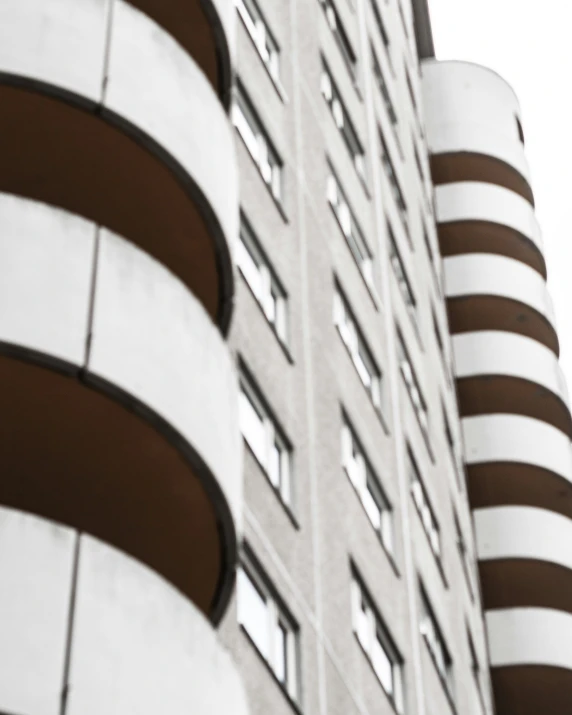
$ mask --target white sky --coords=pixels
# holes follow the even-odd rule
[[[522,109],[527,156],[530,166],[538,219],[542,227],[548,273],[548,286],[555,305],[561,348],[561,364],[572,389],[572,317],[568,314],[572,293],[572,1],[565,0],[429,0],[436,51],[438,59],[463,59],[486,65],[494,69],[510,83],[518,95]]]

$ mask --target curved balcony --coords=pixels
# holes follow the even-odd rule
[[[197,63],[225,104],[229,106],[232,77],[231,61],[234,54],[234,34],[235,8],[232,0],[130,0],[130,4],[160,25]],[[13,46],[9,53],[21,53],[33,63],[34,55],[47,49],[53,56],[52,60],[68,50],[75,50],[70,65],[74,65],[81,56],[84,48],[80,37],[73,33],[88,13],[94,23],[93,29],[97,36],[104,32],[104,25],[111,17],[120,3],[116,0],[98,0],[85,4],[91,7],[72,10],[73,3],[67,2],[47,3],[42,0],[4,0],[0,9],[0,44],[5,51],[9,45]],[[48,25],[67,23],[70,31],[66,44],[59,46],[52,44],[53,37],[48,30]],[[26,29],[25,33],[15,35],[12,29]],[[46,41],[51,47],[41,48]],[[77,70],[70,66],[70,72]]]
[[[221,614],[230,594],[236,550],[234,515],[239,513],[241,497],[241,464],[235,371],[226,344],[200,304],[179,279],[133,244],[85,220],[49,206],[5,195],[0,196],[0,387],[3,397],[3,424],[0,453],[0,503],[49,518],[101,538],[154,568],[216,620]]]
[[[463,181],[479,181],[505,187],[520,195],[532,204],[534,203],[521,134],[519,103],[512,89],[499,75],[485,67],[461,61],[424,61],[422,68],[422,83],[427,132],[433,180],[435,185]]]
[[[172,715],[247,715],[248,709],[236,667],[217,640],[215,632],[194,605],[156,573],[126,555],[86,535],[22,512],[0,507],[0,566],[3,585],[0,595],[0,629],[3,645],[0,654],[0,711],[26,715],[43,714],[97,715],[119,711],[148,715],[166,711]]]
[[[532,206],[519,195],[503,187],[484,183],[466,181],[436,186],[436,212],[441,252],[445,256],[469,253],[485,253],[502,255],[519,261],[529,266],[546,278],[546,272],[541,231]]]
[[[4,156],[0,173],[0,190],[58,206],[102,225],[132,241],[175,273],[193,292],[224,331],[231,315],[233,284],[231,247],[238,230],[238,191],[234,139],[225,111],[199,66],[171,36],[147,16],[121,0],[115,0],[108,19],[104,0],[79,3],[73,0],[39,4],[39,0],[11,0],[0,9],[0,153]]]
[[[511,504],[536,506],[572,517],[572,450],[569,438],[560,430],[544,422],[519,415],[496,414],[475,416],[463,419],[463,430],[471,504],[473,508]]]
[[[526,336],[547,347],[558,357],[559,345],[552,302],[543,279],[537,272],[517,261],[501,256],[486,254],[471,254],[446,258],[444,264],[445,288],[450,327],[452,334],[485,330],[505,331]]]
[[[569,409],[566,382],[557,359],[553,352],[533,339],[516,334],[498,331],[480,331],[454,335],[452,342],[461,417],[486,413],[515,413],[542,420],[565,432],[568,436],[572,436],[572,420]]]
[[[497,715],[537,715],[544,712],[553,715],[567,715],[570,711],[570,704],[572,697],[572,615],[555,610],[531,608],[490,611],[486,614],[492,677]]]
[[[572,613],[572,553],[570,547],[572,540],[572,521],[567,517],[541,509],[518,506],[506,506],[487,509],[476,509],[474,515],[477,549],[485,609],[513,607],[533,607],[554,608]]]

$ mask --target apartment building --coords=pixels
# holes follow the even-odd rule
[[[0,21],[0,379],[7,413],[2,421],[0,503],[0,713],[11,715],[145,713],[263,715],[521,715],[568,712],[572,633],[571,528],[572,428],[531,185],[518,100],[500,77],[482,66],[436,61],[425,0],[1,0]]]

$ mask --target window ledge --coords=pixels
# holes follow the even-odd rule
[[[238,136],[248,155],[250,160],[254,166],[258,175],[274,204],[278,210],[283,220],[287,224],[289,224],[289,218],[287,214],[282,200],[276,198],[272,192],[271,188],[264,180],[257,164],[238,130],[235,131]],[[281,170],[284,172],[286,166],[282,164]]]
[[[248,443],[248,441],[243,437],[243,443],[245,447],[254,459],[277,498],[280,504],[292,523],[295,529],[299,531],[301,528],[300,524],[291,506],[284,502],[279,490],[271,481],[267,471],[258,458]]]
[[[402,711],[398,710],[397,706],[393,698],[387,692],[379,679],[369,655],[363,646],[355,630],[353,630],[354,637],[358,644],[360,649],[369,665],[379,684],[381,689],[390,705],[393,711],[397,715],[402,715]]]
[[[437,666],[436,660],[430,647],[425,636],[422,634],[422,638],[426,646],[427,650],[435,668],[437,675],[442,687],[445,694],[447,700],[453,713],[453,715],[457,715],[457,711],[455,702],[451,693],[449,690],[445,681]]]
[[[238,268],[238,272],[242,276],[244,284],[247,286],[249,292],[253,298],[267,325],[275,337],[286,358],[290,364],[294,365],[295,363],[294,359],[289,347],[281,338],[278,334],[273,324],[269,322],[269,321],[265,314],[262,306],[258,300],[240,268]]]
[[[293,710],[298,715],[303,715],[303,711],[301,707],[293,698],[287,690],[283,682],[279,680],[275,673],[256,645],[246,629],[240,622],[238,625],[240,630],[251,645],[271,676],[274,681]]]
[[[265,63],[255,42],[244,22],[239,11],[237,14],[241,17],[241,22],[248,36],[250,41],[254,48],[263,66],[281,101],[285,104],[289,104],[289,98],[284,88],[279,79],[275,78],[271,73],[266,63]]]

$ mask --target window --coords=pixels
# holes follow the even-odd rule
[[[280,65],[280,54],[278,45],[269,29],[267,24],[257,3],[253,0],[235,0],[238,12],[260,56],[273,80],[279,83]]]
[[[292,492],[290,480],[290,448],[280,429],[272,418],[266,405],[253,383],[243,369],[240,379],[239,408],[239,418],[241,432],[246,442],[263,469],[272,485],[285,504],[291,506],[292,500]]]
[[[423,185],[426,178],[425,177],[420,157],[415,139],[412,134],[412,144],[414,155],[415,162],[418,174]]]
[[[395,110],[379,61],[372,46],[371,45],[373,75],[381,95],[392,126],[396,130],[398,123],[398,117]]]
[[[377,0],[370,0],[370,2],[374,18],[375,24],[383,43],[389,59],[391,62],[390,45],[390,40],[381,16],[379,9],[377,5]]]
[[[453,669],[452,660],[441,630],[427,596],[422,585],[420,589],[421,612],[420,631],[428,647],[437,670],[448,695],[452,700],[454,696],[453,687]]]
[[[417,302],[411,287],[411,284],[407,276],[403,261],[399,253],[393,232],[389,222],[387,224],[390,246],[390,261],[399,286],[400,291],[408,312],[417,330]]]
[[[404,64],[404,71],[409,94],[412,105],[415,110],[417,109],[417,103],[410,76],[409,72],[405,63]]]
[[[452,381],[450,370],[450,367],[447,361],[447,357],[445,351],[445,347],[442,334],[436,314],[434,306],[432,304],[431,307],[433,329],[435,340],[440,354],[441,362],[447,381],[450,385]]]
[[[341,53],[349,72],[353,82],[357,82],[357,58],[346,32],[342,24],[338,13],[332,0],[320,0],[325,12],[328,23],[333,33]]]
[[[388,500],[353,429],[345,415],[344,414],[341,433],[342,464],[359,497],[371,523],[377,532],[386,551],[392,554],[394,549],[393,536],[393,516],[392,509]]]
[[[525,143],[525,139],[522,124],[519,118],[515,116],[517,126],[517,130],[520,142],[523,144]]]
[[[390,185],[393,197],[405,228],[408,232],[408,210],[399,181],[384,138],[380,128],[379,135],[382,150],[381,159],[383,168]]]
[[[432,551],[440,566],[441,554],[441,535],[439,526],[432,507],[416,461],[409,446],[407,449],[407,460],[411,494]]]
[[[453,510],[455,532],[456,544],[463,570],[471,598],[474,596],[471,578],[470,563],[470,557],[466,540],[465,539],[460,524],[457,513]]]
[[[472,636],[468,626],[467,629],[467,638],[469,653],[471,670],[478,693],[482,702],[481,679],[481,668]]]
[[[425,225],[423,223],[423,237],[428,256],[431,266],[433,275],[438,291],[442,294],[442,289],[438,272],[438,269],[435,257],[435,253],[431,245],[430,237]]]
[[[294,621],[281,605],[272,587],[252,558],[245,558],[237,573],[237,599],[238,621],[243,627],[262,657],[266,660],[278,680],[293,699],[297,698],[298,691],[297,676],[297,646],[298,628]]]
[[[342,136],[354,164],[357,173],[362,183],[366,184],[365,160],[365,156],[363,148],[353,124],[342,102],[341,96],[338,89],[333,80],[330,72],[324,61],[323,66],[321,80],[321,92],[331,111],[335,123]]]
[[[441,402],[444,430],[447,442],[453,460],[456,464],[455,442],[452,430],[447,414],[446,409],[443,402]]]
[[[382,409],[381,381],[381,374],[364,339],[346,300],[336,285],[334,296],[334,322],[345,345],[348,350],[361,381],[370,395],[374,407],[381,413]]]
[[[371,597],[354,569],[352,577],[352,616],[353,628],[358,640],[369,660],[384,690],[399,713],[403,713],[402,671],[403,667],[403,661],[386,627],[374,606]]]
[[[356,219],[350,208],[345,195],[338,180],[330,167],[331,174],[328,178],[327,189],[327,197],[349,246],[350,250],[369,289],[375,290],[373,278],[373,262],[371,253]]]
[[[286,295],[273,270],[266,258],[248,222],[242,217],[239,237],[236,254],[237,265],[269,322],[282,343],[287,344],[287,304]]]
[[[397,336],[398,360],[402,376],[404,380],[421,430],[429,451],[431,452],[429,426],[429,420],[427,404],[420,388],[419,383],[403,339],[398,329]]]
[[[281,202],[282,194],[282,178],[283,166],[282,162],[270,141],[242,87],[242,85],[238,84],[232,113],[233,123],[245,144],[263,179],[276,200]]]

